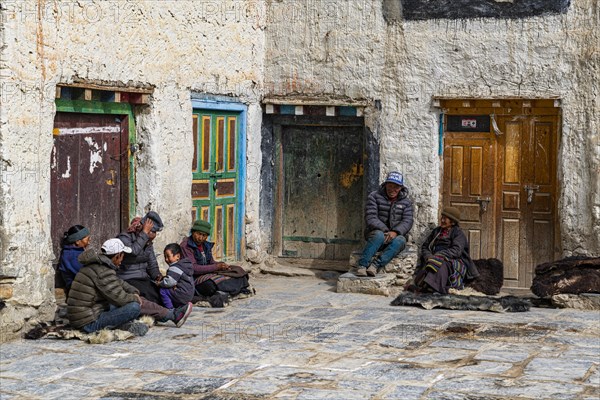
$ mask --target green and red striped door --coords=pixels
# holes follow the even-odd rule
[[[239,181],[240,175],[239,154],[241,123],[240,112],[194,109],[193,119],[194,156],[192,170],[192,219],[200,218],[209,221],[212,225],[212,233],[208,240],[216,243],[213,253],[215,259],[220,260],[230,261],[239,259],[239,243],[236,243],[241,222],[237,208],[241,205],[238,198],[241,194]]]

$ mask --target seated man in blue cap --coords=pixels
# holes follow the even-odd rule
[[[382,271],[387,263],[405,248],[406,242],[406,235],[413,226],[413,207],[412,202],[408,197],[408,190],[404,185],[404,176],[399,172],[393,171],[388,174],[386,180],[380,185],[379,189],[370,193],[368,197],[365,209],[365,238],[367,242],[358,263],[355,275],[360,277],[373,276]],[[382,252],[374,258],[378,251]]]

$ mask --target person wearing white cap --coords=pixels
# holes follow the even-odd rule
[[[145,325],[128,323],[142,314],[148,314],[158,317],[162,320],[172,320],[179,327],[184,323],[191,311],[191,304],[174,310],[169,310],[143,299],[136,288],[128,284],[117,276],[117,271],[126,253],[131,253],[132,249],[124,245],[120,239],[109,239],[103,243],[100,253],[90,249],[83,252],[79,258],[83,266],[77,274],[71,287],[70,295],[67,301],[67,313],[70,324],[74,327],[90,333],[106,328],[123,328],[141,336],[147,332]]]
[[[395,171],[388,173],[385,181],[380,185],[379,189],[370,193],[368,197],[365,209],[365,238],[367,242],[358,263],[355,275],[360,277],[373,276],[382,271],[388,262],[405,248],[406,242],[406,236],[413,224],[413,207],[412,202],[408,197],[408,190],[404,184],[404,177],[402,173]],[[380,255],[375,257],[377,251],[381,251]]]

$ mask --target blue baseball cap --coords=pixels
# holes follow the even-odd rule
[[[388,174],[384,183],[388,183],[389,182],[397,184],[401,186],[404,186],[404,181],[403,174],[399,172],[395,171],[393,171]]]

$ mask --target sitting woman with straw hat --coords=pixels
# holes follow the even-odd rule
[[[446,294],[451,287],[460,290],[464,288],[464,282],[476,278],[479,274],[469,254],[469,244],[467,238],[459,225],[461,217],[460,210],[454,207],[445,207],[442,212],[440,226],[436,227],[421,246],[421,255],[420,262],[414,277],[414,283],[407,285],[406,289],[411,291],[434,292]]]

